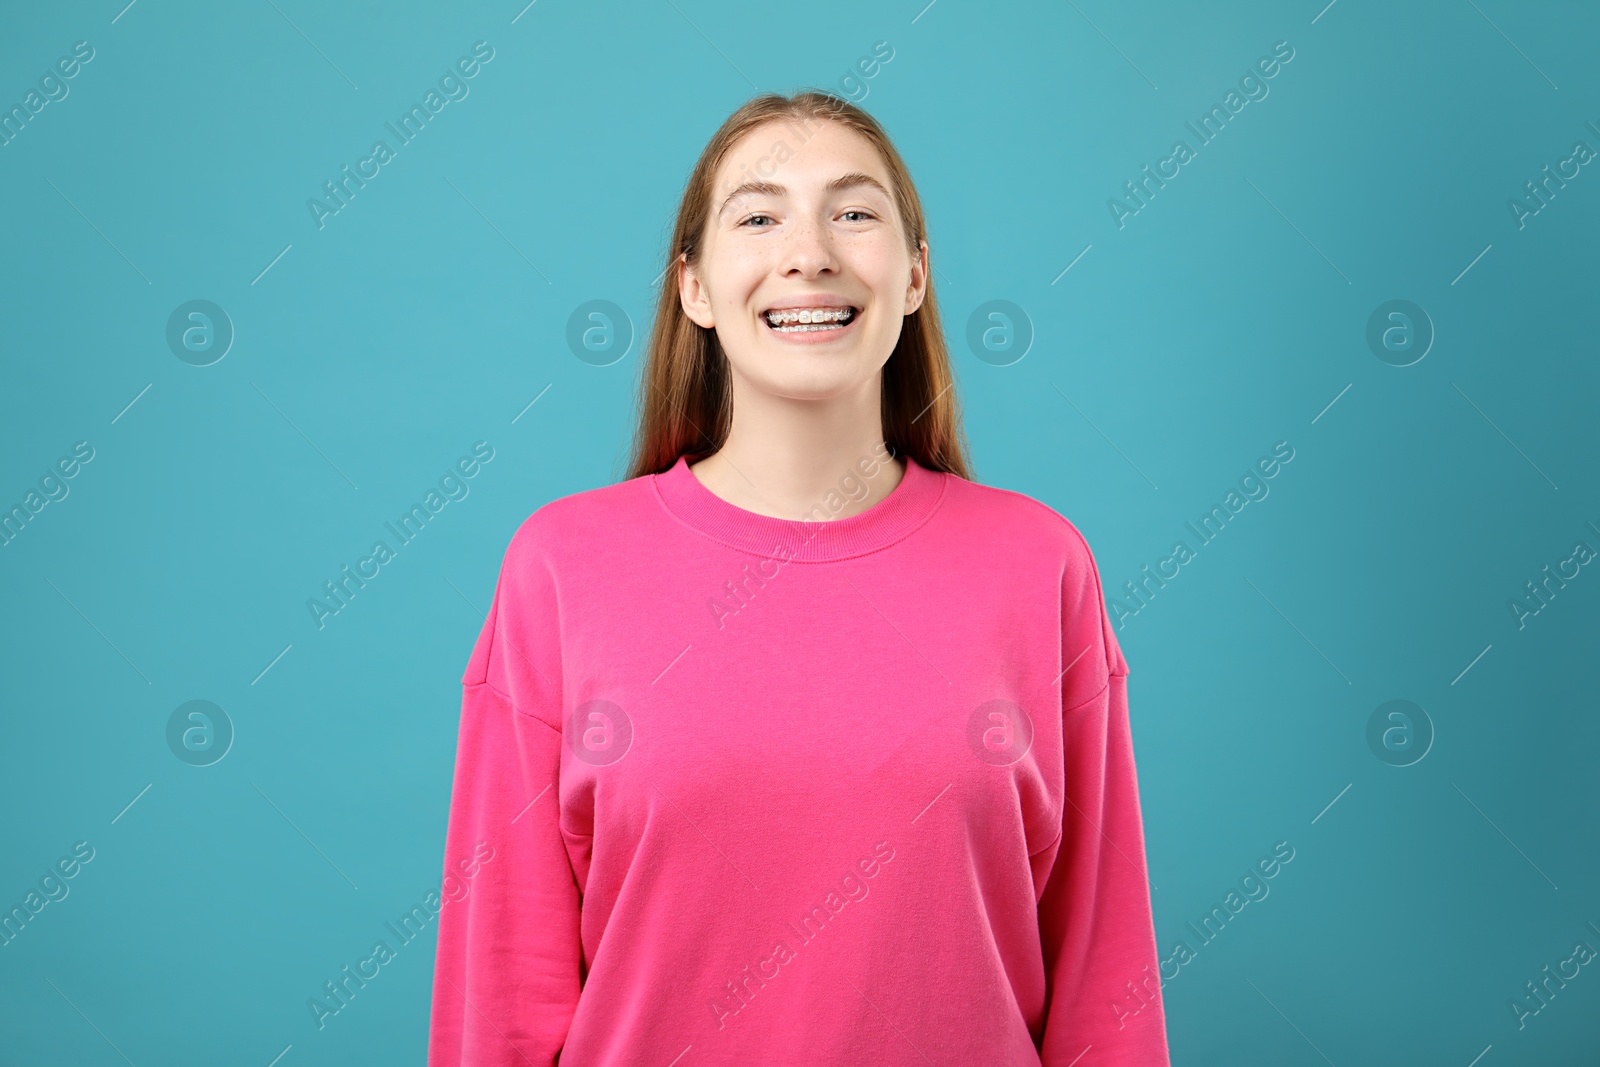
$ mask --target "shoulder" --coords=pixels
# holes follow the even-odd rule
[[[495,599],[508,615],[501,622],[502,627],[547,626],[559,621],[562,589],[574,580],[589,580],[615,556],[619,540],[640,528],[653,494],[649,475],[555,497],[521,519],[509,538],[500,563]]]
[[[1053,507],[1026,493],[949,476],[946,504],[983,529],[992,531],[1010,553],[1048,562],[1051,576],[1059,581],[1063,641],[1074,650],[1096,649],[1096,655],[1083,661],[1096,664],[1073,679],[1070,696],[1080,696],[1104,684],[1107,675],[1127,675],[1128,666],[1113,631],[1108,614],[1101,575],[1090,545],[1078,526]]]
[[[557,497],[538,507],[518,523],[504,552],[490,607],[462,679],[464,684],[488,683],[523,711],[559,703],[561,663],[559,635],[562,627],[562,574],[570,572],[575,561],[581,575],[583,560],[605,555],[605,534],[628,526],[651,490],[648,478],[638,478]]]
[[[1097,569],[1087,540],[1076,525],[1053,507],[1024,492],[970,481],[953,475],[946,475],[948,482],[945,506],[954,509],[964,517],[986,524],[1003,536],[1010,547],[1047,553],[1062,564],[1064,578],[1074,575],[1095,580]]]
[[[635,521],[641,513],[652,505],[654,491],[650,474],[556,497],[536,509],[519,523],[508,543],[506,562],[528,563],[538,559],[549,563],[558,555],[576,546],[593,543]]]

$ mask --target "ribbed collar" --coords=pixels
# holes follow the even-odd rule
[[[815,562],[842,559],[881,549],[909,535],[931,516],[944,495],[948,475],[927,469],[906,454],[906,470],[899,484],[884,498],[865,511],[844,518],[810,521],[786,519],[750,512],[720,498],[703,485],[689,467],[688,456],[681,456],[669,470],[652,476],[653,485],[663,505],[678,520],[725,545],[770,558]],[[827,501],[819,501],[819,514],[827,513]]]

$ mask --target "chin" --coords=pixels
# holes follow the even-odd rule
[[[788,367],[777,373],[763,375],[755,384],[769,394],[795,400],[822,401],[856,392],[871,382],[874,374],[862,372],[855,364],[845,367],[836,363],[832,366]]]

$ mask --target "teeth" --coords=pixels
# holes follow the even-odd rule
[[[806,308],[769,311],[765,315],[770,324],[777,326],[796,324],[815,324],[842,323],[852,315],[850,308]]]

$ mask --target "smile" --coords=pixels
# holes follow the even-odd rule
[[[853,307],[842,306],[834,308],[804,308],[774,309],[764,312],[762,317],[772,331],[781,335],[836,333],[846,329],[858,318],[858,311]]]

